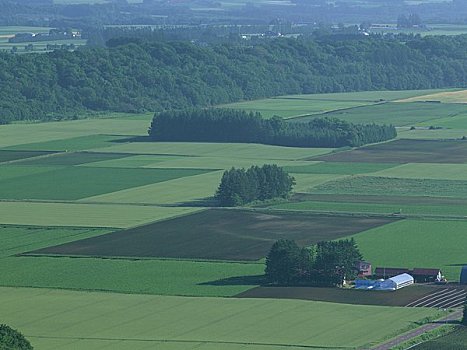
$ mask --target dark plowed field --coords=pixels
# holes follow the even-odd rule
[[[426,140],[397,140],[391,142],[364,147],[350,151],[341,152],[322,156],[312,159],[335,162],[360,162],[393,163],[467,163],[467,141],[448,141]]]
[[[351,304],[371,305],[392,306],[405,306],[436,291],[437,287],[417,285],[413,285],[394,292],[378,291],[349,290],[334,288],[304,287],[257,287],[237,295],[237,297],[248,298],[264,298],[309,300]]]
[[[257,260],[266,256],[273,243],[277,240],[283,238],[296,240],[299,245],[308,245],[319,241],[339,238],[392,222],[395,219],[372,217],[318,216],[307,214],[297,214],[235,210],[208,210],[202,212],[144,226],[40,250],[32,253],[48,254],[98,256],[143,257],[232,260]]]

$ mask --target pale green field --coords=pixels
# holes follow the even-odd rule
[[[467,126],[466,129],[451,129],[431,130],[425,129],[409,130],[409,128],[402,128],[398,129],[398,138],[409,139],[460,139],[467,135]],[[431,124],[437,125],[438,120],[434,120]]]
[[[81,165],[88,167],[102,167],[121,168],[136,168],[154,165],[158,165],[160,163],[165,163],[172,160],[184,159],[188,159],[188,157],[170,156],[143,155],[142,155],[135,155],[135,156],[101,161],[83,164]]]
[[[175,204],[198,201],[214,195],[222,177],[223,171],[219,171],[209,173],[181,178],[145,186],[132,188],[107,194],[82,199],[78,202],[126,203],[153,204]]]
[[[449,280],[459,280],[461,267],[467,264],[467,258],[465,248],[467,244],[467,221],[460,221],[404,220],[395,223],[372,229],[354,236],[361,251],[367,260],[372,262],[373,266],[420,268],[440,268]]]
[[[118,340],[123,344],[127,341],[145,341],[159,350],[159,343],[169,343],[176,349],[193,349],[200,343],[216,344],[218,348],[223,348],[223,343],[231,343],[239,349],[256,349],[268,344],[275,350],[285,346],[306,347],[356,347],[375,342],[396,334],[424,318],[437,315],[438,311],[432,309],[362,306],[304,301],[257,299],[189,298],[117,294],[92,292],[86,293],[37,289],[0,288],[0,312],[3,321],[21,330],[38,349],[53,349],[54,345],[61,349],[89,349],[87,339],[100,349],[105,345],[112,347],[110,342]]]
[[[325,183],[332,180],[339,180],[345,178],[345,175],[333,174],[308,174],[290,173],[296,179],[296,184],[294,187],[294,192],[307,192],[312,191],[313,188],[317,186]]]
[[[44,123],[20,124],[0,125],[0,148],[28,144],[28,147],[22,147],[26,150],[32,143],[47,142],[54,140],[60,140],[84,136],[104,134],[111,135],[125,135],[136,136],[147,135],[148,122],[143,120],[107,119],[86,119],[82,120]],[[36,149],[38,145],[32,145],[36,147],[30,149]]]
[[[467,164],[445,164],[429,163],[431,164],[423,163],[409,163],[374,173],[371,175],[386,177],[422,179],[466,180],[467,180]]]
[[[195,156],[232,158],[247,159],[290,160],[298,160],[328,153],[333,149],[321,148],[303,148],[285,147],[257,144],[227,143],[216,143],[164,142],[137,142],[135,143],[127,143],[101,149],[96,149],[96,151],[119,153],[148,154],[163,155],[172,155]]]
[[[51,202],[3,202],[0,202],[0,224],[51,226],[101,227],[126,228],[190,213],[201,209],[197,208],[182,208],[128,205],[100,204],[51,203]]]

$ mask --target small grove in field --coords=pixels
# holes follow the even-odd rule
[[[378,217],[325,216],[305,215],[298,213],[288,213],[239,210],[223,210],[213,209],[194,214],[96,237],[35,251],[34,254],[46,254],[101,256],[150,257],[197,259],[235,260],[257,260],[265,257],[275,241],[282,238],[295,240],[303,246],[347,236],[392,222],[397,219]]]
[[[333,147],[356,146],[389,140],[397,136],[396,130],[392,125],[358,124],[353,124],[337,119],[326,118],[314,119],[305,123],[289,123],[279,118],[265,119],[258,113],[254,114],[240,110],[218,109],[192,109],[179,111],[168,111],[155,114],[149,130],[150,137],[155,141],[182,141],[205,142],[231,142],[258,143],[292,147]]]
[[[378,144],[343,152],[335,153],[314,158],[313,160],[318,160],[334,162],[341,162],[396,163],[457,163],[461,164],[467,162],[467,141],[451,140],[416,140],[401,139],[390,142]]]
[[[9,350],[32,350],[33,348],[30,343],[19,331],[12,328],[4,324],[0,324],[0,349]]]

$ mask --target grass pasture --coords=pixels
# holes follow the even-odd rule
[[[448,91],[418,96],[408,98],[397,101],[398,102],[420,102],[429,101],[433,102],[434,101],[442,103],[467,103],[467,90],[462,90],[460,91]]]
[[[385,170],[396,166],[395,164],[377,163],[363,163],[351,162],[347,163],[343,162],[339,163],[325,162],[314,162],[311,164],[299,166],[285,166],[284,170],[290,173],[299,174],[332,174],[349,175],[371,173]]]
[[[110,204],[89,204],[67,203],[31,202],[22,202],[16,201],[12,202],[0,201],[0,224],[44,226],[49,227],[54,226],[93,227],[124,228],[132,227],[172,217],[183,215],[200,210],[199,208],[188,208],[145,206]]]
[[[41,159],[27,159],[21,162],[20,165],[54,166],[67,166],[78,165],[87,163],[92,162],[102,162],[114,160],[119,160],[131,156],[127,154],[107,153],[78,152],[77,152],[57,153],[52,156],[40,158]]]
[[[232,210],[209,210],[198,213],[110,234],[35,251],[33,254],[95,256],[143,257],[230,260],[257,260],[264,258],[275,241],[282,238],[295,239],[299,245],[308,245],[321,241],[347,236],[392,222],[394,219],[359,217],[336,217],[295,214],[282,214],[278,212],[267,212]]]
[[[353,348],[376,342],[396,334],[426,317],[433,317],[438,314],[437,310],[362,306],[289,300],[194,298],[134,295],[29,289],[0,288],[0,312],[3,321],[22,331],[38,349],[49,349],[59,341],[59,349],[70,349],[89,348],[86,340],[98,342],[96,349],[111,345],[113,341],[119,340],[121,344],[144,339],[148,348],[158,348],[161,343],[166,349],[168,342],[176,349],[198,348],[199,343],[214,345],[220,348],[226,343],[232,345],[234,349],[252,349],[263,348],[273,350],[309,347],[346,347]]]
[[[421,163],[415,163],[411,164],[406,164],[395,167],[394,168],[386,169],[373,173],[377,176],[402,178],[421,179],[453,180],[467,180],[467,164],[451,164]]]
[[[206,170],[186,169],[143,169],[109,168],[77,167],[52,168],[49,171],[0,181],[0,198],[5,199],[12,199],[19,200],[23,199],[58,200],[73,200],[121,190],[133,187],[136,187],[183,177],[201,174],[207,172]]]
[[[450,140],[451,141],[431,140],[411,140],[401,139],[385,143],[363,147],[349,151],[338,152],[310,159],[334,162],[347,162],[390,163],[457,163],[462,164],[467,163],[467,142]]]
[[[17,160],[30,158],[51,154],[51,152],[41,151],[16,151],[0,150],[0,163],[13,161]]]
[[[394,223],[360,233],[354,236],[361,251],[367,260],[371,261],[374,267],[382,266],[391,267],[403,267],[412,268],[416,267],[429,268],[440,268],[450,281],[459,281],[461,267],[467,264],[467,257],[464,250],[467,245],[467,221],[404,220]]]

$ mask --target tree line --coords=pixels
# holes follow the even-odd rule
[[[277,165],[273,165],[253,166],[246,170],[233,168],[224,172],[219,186],[215,196],[221,206],[238,206],[258,200],[264,200],[276,198],[285,198],[290,194],[295,183],[295,179]]]
[[[344,279],[350,280],[356,278],[358,273],[356,265],[363,258],[354,239],[352,238],[343,240],[320,242],[310,247],[299,247],[295,241],[291,240],[280,240],[274,243],[266,259],[266,263],[265,274],[268,282],[272,284],[283,285],[314,285],[329,286],[342,284]]]
[[[467,35],[449,38],[415,38],[409,41],[372,37],[347,40],[332,40],[305,38],[280,38],[247,45],[234,43],[198,45],[187,42],[129,42],[107,48],[81,48],[73,52],[62,50],[42,54],[16,55],[5,53],[0,54],[0,120],[4,123],[19,120],[48,120],[72,117],[85,111],[107,111],[130,112],[157,111],[205,106],[289,94],[338,92],[372,90],[391,90],[463,87],[467,79]]]
[[[169,111],[155,114],[149,129],[150,138],[157,141],[230,142],[259,143],[284,146],[299,147],[330,147],[357,146],[389,140],[398,136],[394,126],[368,124],[370,125],[354,124],[334,118],[317,118],[307,122],[299,123],[293,123],[285,121],[279,117],[268,119],[262,118],[262,114],[230,109],[187,109],[189,110]]]

